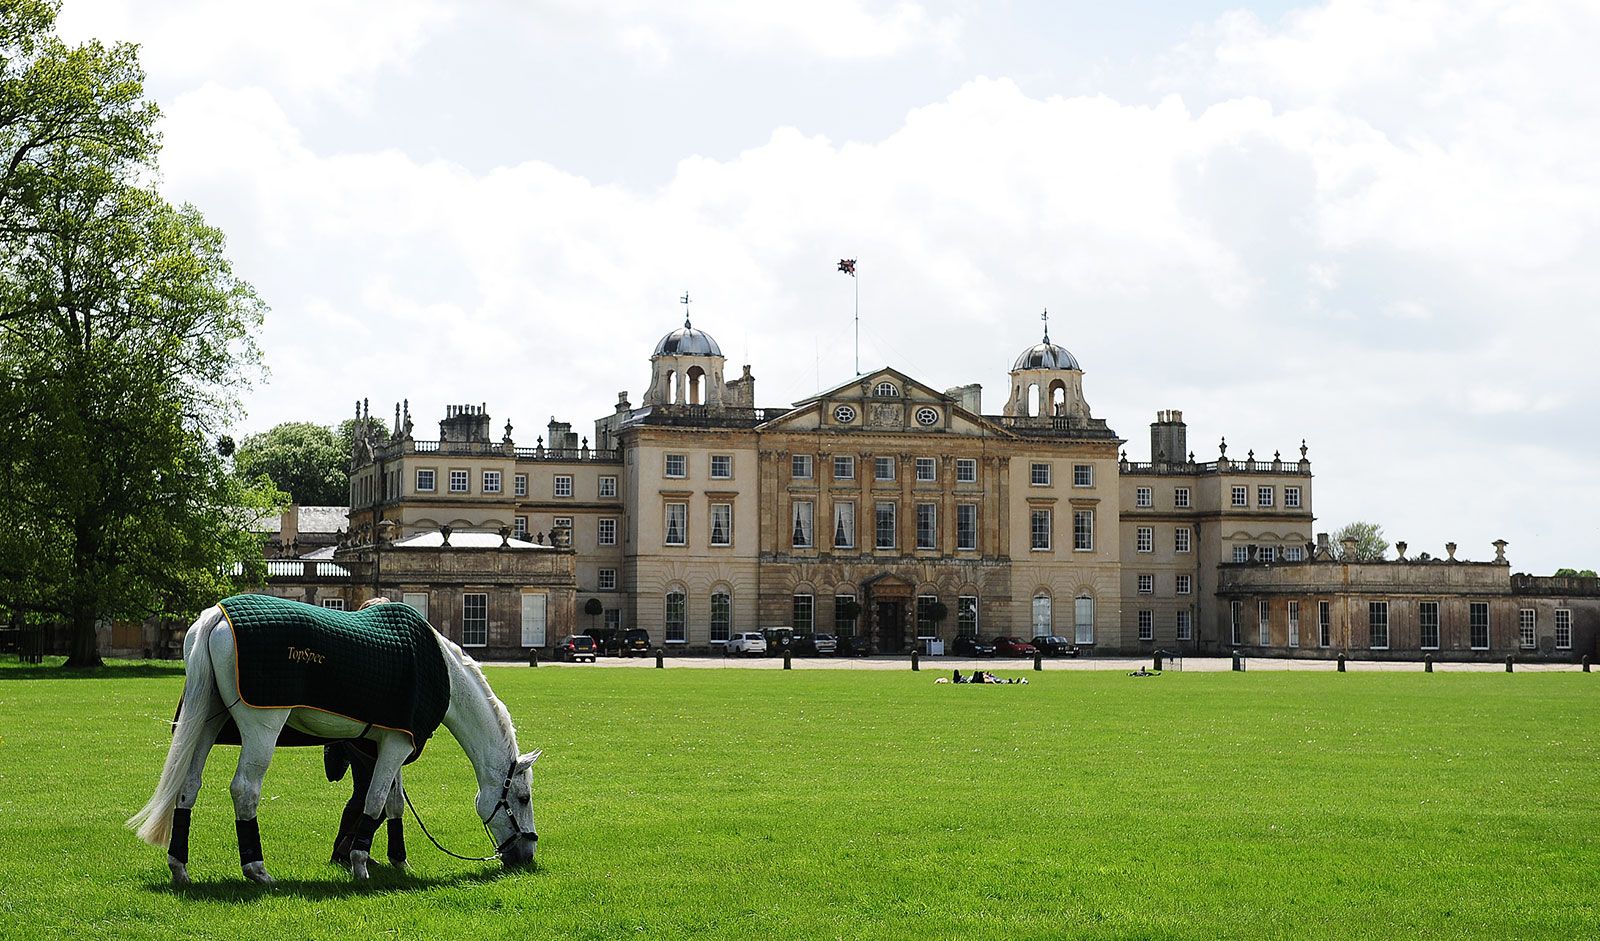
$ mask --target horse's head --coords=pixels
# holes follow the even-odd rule
[[[531,802],[531,767],[543,752],[535,751],[513,759],[504,781],[479,787],[476,803],[478,811],[496,844],[497,850],[504,865],[513,867],[531,864],[534,860],[538,841]]]

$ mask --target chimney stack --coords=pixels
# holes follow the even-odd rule
[[[1186,440],[1186,427],[1181,410],[1162,410],[1157,412],[1156,421],[1150,425],[1151,455],[1150,459],[1152,463],[1182,463],[1188,451]]]

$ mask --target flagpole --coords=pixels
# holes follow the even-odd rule
[[[836,269],[851,276],[853,282],[855,334],[855,368],[857,377],[861,374],[859,360],[859,334],[860,330],[859,315],[859,280],[856,270],[856,258],[841,258]]]

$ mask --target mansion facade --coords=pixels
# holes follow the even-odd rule
[[[596,627],[645,628],[655,646],[682,652],[718,652],[736,632],[777,628],[838,633],[855,649],[894,654],[966,637],[1062,635],[1086,653],[1400,658],[1577,660],[1594,652],[1600,632],[1600,579],[1513,575],[1500,542],[1489,563],[1420,556],[1347,562],[1313,528],[1313,476],[1303,439],[1295,456],[1230,458],[1224,439],[1214,460],[1197,461],[1179,411],[1158,411],[1149,428],[1149,461],[1129,461],[1124,440],[1091,412],[1076,357],[1045,337],[1015,358],[1001,414],[982,414],[977,384],[940,390],[892,368],[877,369],[786,407],[758,407],[750,366],[730,381],[717,341],[688,322],[655,344],[643,401],[635,408],[625,391],[587,437],[554,420],[532,446],[515,442],[509,422],[495,439],[487,406],[450,406],[433,440],[415,438],[408,405],[396,405],[394,433],[382,435],[359,404],[349,510],[342,530],[318,550],[321,515],[293,509],[268,543],[268,592],[335,607],[354,607],[377,593],[417,607],[445,634],[485,658],[518,658],[552,649],[564,635]]]
[[[432,581],[417,567],[408,581],[378,568],[372,590],[422,606],[451,637],[502,651],[551,645],[560,634],[593,626],[642,627],[667,650],[717,651],[733,633],[777,627],[835,632],[881,653],[903,652],[936,637],[1059,634],[1091,652],[1221,651],[1233,636],[1234,605],[1219,594],[1227,568],[1308,562],[1312,549],[1312,473],[1303,440],[1297,457],[1230,459],[1224,442],[1215,461],[1196,461],[1180,411],[1160,411],[1150,427],[1150,460],[1130,462],[1121,437],[1090,411],[1079,361],[1048,337],[1022,351],[1010,369],[1007,400],[1000,415],[983,415],[977,384],[939,390],[890,367],[870,372],[786,407],[757,407],[750,366],[729,380],[718,342],[688,322],[659,340],[650,358],[650,381],[637,408],[624,392],[587,437],[554,420],[532,447],[493,433],[487,406],[451,406],[434,441],[414,438],[408,406],[398,407],[392,436],[357,435],[348,530],[337,556],[357,561],[398,551],[428,534],[490,536],[488,548],[552,547],[569,556],[571,575],[559,603],[512,597],[515,561],[497,567],[496,590],[458,578]],[[538,625],[518,622],[539,611]]]

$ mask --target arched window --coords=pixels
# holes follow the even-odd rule
[[[1041,404],[1041,391],[1040,386],[1036,383],[1031,383],[1028,389],[1027,414],[1031,417],[1041,416],[1045,414]]]
[[[664,633],[666,642],[683,643],[687,641],[687,597],[684,591],[675,588],[668,591],[665,597],[665,618]]]
[[[666,372],[665,379],[665,391],[663,399],[666,403],[671,404],[675,402],[676,390],[676,371],[670,369]]]
[[[874,393],[874,397],[898,397],[900,393],[897,387],[891,382],[884,381],[879,383],[875,386]]]
[[[1052,599],[1048,594],[1041,592],[1032,599],[1032,623],[1034,636],[1047,636],[1053,634],[1052,607]]]
[[[1066,406],[1066,387],[1064,381],[1056,380],[1049,385],[1049,414],[1053,416],[1063,416],[1067,415]]]
[[[731,636],[731,594],[727,588],[721,586],[713,591],[710,597],[710,642],[726,642]]]
[[[702,404],[702,389],[705,372],[700,366],[693,366],[686,371],[687,389],[686,400],[688,404],[695,405]]]
[[[1084,593],[1075,599],[1075,644],[1090,645],[1094,644],[1095,603],[1093,598]]]

